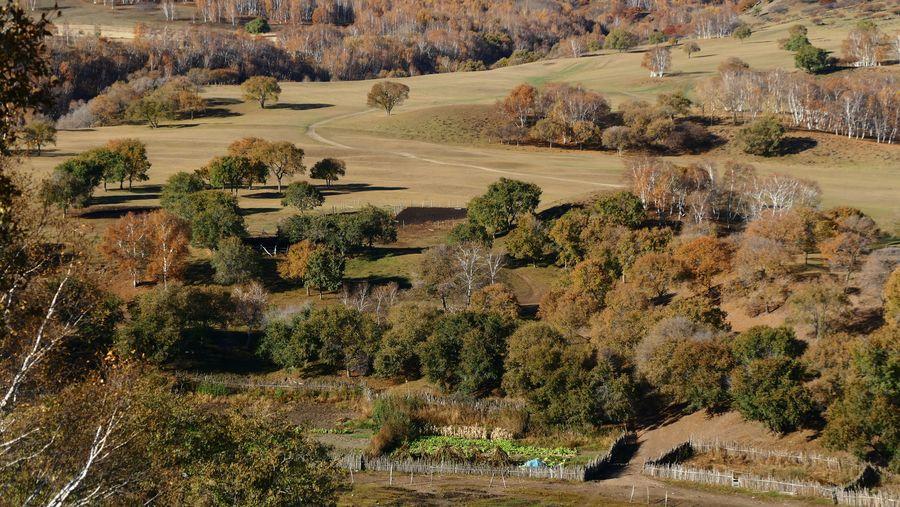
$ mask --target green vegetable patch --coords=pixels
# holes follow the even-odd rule
[[[535,458],[539,459],[549,466],[563,464],[576,457],[577,453],[575,449],[560,447],[552,448],[523,445],[512,440],[502,439],[489,440],[485,439],[471,439],[449,436],[426,436],[412,442],[407,449],[401,449],[413,457],[434,458],[459,459],[468,461],[491,462],[504,462],[510,464],[520,464]]]

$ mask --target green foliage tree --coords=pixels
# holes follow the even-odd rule
[[[811,74],[819,74],[829,69],[831,65],[830,61],[829,52],[823,49],[815,47],[807,43],[795,51],[795,64],[796,68],[801,69]]]
[[[232,236],[242,237],[246,235],[246,227],[236,200],[233,196],[221,191],[205,191],[191,194],[184,218],[190,223],[192,244],[199,247],[215,248],[221,239]]]
[[[124,355],[144,359],[154,363],[161,364],[171,360],[180,352],[188,350],[214,324],[224,324],[227,320],[227,296],[213,291],[208,291],[197,288],[169,284],[169,287],[158,287],[138,297],[129,307],[130,318],[116,336],[117,347]]]
[[[758,119],[738,132],[736,139],[744,152],[751,154],[769,157],[779,155],[781,152],[785,129],[777,117],[770,115]]]
[[[260,163],[243,156],[222,156],[212,159],[205,169],[212,185],[223,189],[228,188],[234,193],[242,186],[265,181],[266,167]]]
[[[312,253],[309,258],[306,271],[306,283],[310,286],[318,290],[320,299],[324,291],[331,291],[336,290],[340,287],[343,277],[345,266],[345,259],[343,255],[328,249],[319,249]]]
[[[283,198],[281,202],[282,206],[293,206],[302,212],[313,209],[322,205],[325,201],[324,197],[318,189],[306,182],[295,182],[286,187]]]
[[[132,138],[127,138],[123,139],[115,139],[108,142],[107,149],[116,156],[117,156],[121,165],[120,174],[120,188],[122,188],[123,183],[127,178],[128,184],[128,189],[132,188],[133,181],[147,181],[149,178],[148,172],[151,167],[146,151],[146,146],[142,141]]]
[[[168,178],[164,186],[160,195],[160,202],[162,207],[177,216],[183,219],[188,219],[190,216],[190,196],[195,193],[206,189],[206,185],[201,177],[195,173],[190,173],[182,171],[174,174]]]
[[[257,17],[252,20],[248,22],[244,25],[245,30],[249,33],[254,34],[259,34],[268,33],[272,30],[268,22],[265,18]]]
[[[435,307],[424,303],[411,302],[399,304],[391,308],[388,317],[389,328],[385,333],[374,360],[374,367],[377,374],[384,377],[412,380],[421,377],[421,363],[418,351],[421,344],[433,333],[435,325],[441,315],[441,311]]]
[[[468,212],[469,220],[484,227],[490,233],[495,236],[509,230],[516,222],[517,217],[527,214],[533,214],[540,201],[541,188],[534,184],[505,178],[501,178],[489,186],[487,192],[483,195],[472,199],[468,205]]]
[[[386,209],[371,205],[367,205],[356,213],[352,215],[352,220],[356,223],[362,239],[366,242],[367,246],[371,248],[376,241],[384,244],[396,242],[397,238],[397,224],[393,214]]]
[[[410,88],[404,84],[390,81],[382,81],[374,84],[368,93],[367,98],[367,105],[370,107],[383,109],[390,116],[393,109],[404,102],[409,96]]]
[[[326,180],[326,186],[331,187],[333,182],[346,174],[346,163],[342,160],[331,158],[325,158],[316,162],[310,171],[310,178],[321,179]]]
[[[604,43],[604,49],[613,49],[621,52],[635,47],[639,42],[638,37],[632,33],[622,28],[614,28],[606,37]]]
[[[900,379],[900,330],[896,327],[886,327],[866,339],[857,341],[853,351],[850,371],[840,396],[829,406],[825,416],[827,423],[823,433],[823,441],[829,447],[839,450],[849,450],[862,459],[869,459],[888,466],[895,472],[900,471]]]
[[[783,42],[782,46],[785,50],[792,51],[797,51],[803,47],[811,44],[807,36],[807,28],[802,25],[793,25],[789,31],[789,37]]]
[[[273,101],[277,101],[281,91],[278,81],[275,78],[266,76],[253,76],[246,80],[241,86],[242,93],[245,100],[252,100],[259,103],[260,108],[265,108],[266,102]]]
[[[445,316],[438,321],[433,332],[421,347],[420,354],[423,369],[426,377],[448,391],[454,391],[467,394],[483,395],[500,386],[503,373],[503,358],[506,347],[506,338],[510,331],[509,324],[499,316],[488,314],[476,314],[469,311]]]
[[[40,157],[43,146],[50,144],[55,145],[57,131],[55,127],[51,122],[41,119],[35,119],[26,124],[21,133],[21,138],[27,149],[34,151]]]
[[[41,192],[44,203],[56,205],[66,213],[70,207],[82,207],[88,205],[93,195],[94,188],[100,183],[103,176],[104,168],[97,160],[89,154],[76,157],[56,166],[49,179],[44,181]]]
[[[544,226],[534,215],[530,214],[520,217],[514,229],[507,235],[505,245],[507,251],[513,258],[529,261],[533,263],[542,261],[552,252],[551,245]]]
[[[219,241],[211,259],[211,264],[214,270],[214,280],[221,285],[244,284],[257,277],[260,272],[260,265],[257,253],[249,245],[245,245],[239,237],[232,236],[223,238]]]
[[[792,328],[785,326],[774,328],[767,326],[754,326],[738,335],[731,343],[731,351],[736,361],[743,364],[748,364],[753,361],[761,359],[782,357],[787,358],[797,358],[806,350],[806,343],[797,339]]]
[[[146,123],[152,128],[157,128],[161,121],[175,119],[176,113],[173,103],[166,98],[154,93],[152,93],[131,103],[126,110],[125,114],[125,118],[136,123]]]
[[[800,363],[793,359],[782,357],[772,357],[752,361],[748,364],[738,368],[733,372],[731,380],[731,394],[735,406],[745,419],[763,422],[771,431],[783,434],[794,430],[807,423],[814,412],[814,407],[809,391],[804,385],[804,370]]]
[[[468,221],[456,225],[451,230],[448,236],[448,244],[454,245],[470,243],[490,247],[493,242],[491,234],[480,224]]]
[[[630,228],[635,228],[641,225],[646,218],[646,213],[643,205],[640,199],[632,193],[627,191],[623,191],[600,197],[594,202],[592,207],[595,215],[606,224],[623,226]]]

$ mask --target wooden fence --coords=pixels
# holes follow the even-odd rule
[[[854,480],[843,486],[828,486],[816,482],[779,480],[772,477],[762,477],[751,474],[741,474],[689,467],[677,464],[695,453],[721,451],[763,459],[773,459],[786,460],[802,464],[812,463],[835,467],[860,466],[847,460],[807,453],[797,453],[785,451],[756,449],[734,443],[697,441],[692,436],[689,441],[682,443],[663,453],[657,459],[644,462],[642,469],[643,474],[658,478],[734,487],[763,492],[774,492],[797,496],[828,498],[836,504],[864,507],[900,507],[900,498],[883,493],[875,493],[864,488],[878,481],[871,476],[878,473],[872,466],[866,465]]]
[[[596,458],[584,466],[577,465],[573,466],[531,467],[487,464],[415,458],[397,459],[386,456],[372,458],[359,454],[348,454],[337,457],[337,462],[340,467],[356,472],[364,470],[419,475],[475,475],[496,477],[501,479],[510,478],[521,478],[574,481],[586,481],[599,479],[608,467],[614,464],[621,454],[623,448],[634,443],[636,439],[634,433],[626,432],[617,437],[605,454]]]
[[[859,469],[863,466],[859,461],[830,456],[826,456],[814,453],[756,448],[735,442],[714,440],[710,441],[697,439],[692,434],[688,442],[696,453],[723,451],[730,454],[743,456],[759,460],[778,460],[801,464],[821,465],[833,469]]]

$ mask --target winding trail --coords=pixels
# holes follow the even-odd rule
[[[535,174],[504,170],[478,165],[423,157],[412,153],[388,150],[370,150],[371,152],[385,154],[412,159],[436,165],[451,166],[473,169],[485,172],[528,178],[537,178],[581,185],[588,185],[607,188],[623,188],[624,185],[558,177],[541,174]],[[338,148],[356,151],[363,150],[360,148],[346,145],[323,136],[316,129],[331,122],[362,115],[374,111],[373,109],[363,111],[336,116],[310,124],[307,128],[307,136],[318,142]]]

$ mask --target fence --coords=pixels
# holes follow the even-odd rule
[[[636,437],[634,433],[624,432],[616,439],[605,454],[596,458],[584,466],[569,466],[559,465],[551,467],[533,467],[498,465],[415,458],[396,459],[385,456],[372,458],[359,454],[347,454],[337,458],[337,462],[340,467],[353,471],[365,470],[382,472],[427,475],[442,475],[446,474],[461,475],[475,475],[505,478],[522,478],[576,481],[598,480],[609,466],[614,465],[626,446],[634,444]]]
[[[799,464],[809,464],[822,465],[832,469],[841,470],[847,468],[858,469],[862,466],[858,461],[829,456],[825,456],[814,453],[809,453],[781,450],[761,449],[755,448],[735,442],[714,440],[715,441],[706,441],[697,439],[692,434],[688,443],[697,453],[722,451],[732,454],[745,456],[760,460],[778,460],[787,461]]]
[[[581,466],[528,467],[489,465],[450,461],[409,458],[405,459],[395,459],[388,457],[369,458],[358,454],[344,455],[338,459],[338,465],[353,471],[372,471],[424,475],[474,475],[509,478],[555,479],[573,481],[585,481],[585,467]]]
[[[834,467],[859,466],[847,460],[807,453],[757,449],[734,443],[697,441],[693,437],[689,440],[661,454],[657,459],[646,461],[641,469],[643,474],[658,478],[734,487],[763,492],[774,492],[791,495],[831,499],[836,504],[866,507],[900,507],[900,499],[884,493],[875,493],[863,488],[877,483],[877,470],[867,463],[856,478],[845,486],[828,486],[815,482],[778,480],[772,477],[762,477],[751,474],[740,474],[688,467],[677,464],[697,452],[722,451],[765,459],[775,458],[802,464],[815,463]]]

